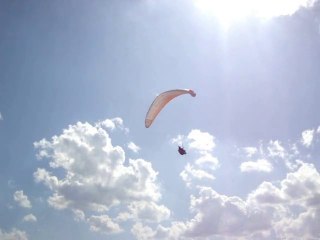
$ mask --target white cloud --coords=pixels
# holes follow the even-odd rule
[[[129,149],[135,153],[139,152],[140,151],[140,147],[135,144],[136,143],[130,142],[129,142],[127,146]]]
[[[278,157],[283,159],[283,157],[284,159],[287,153],[285,149],[278,140],[274,141],[271,140],[269,143],[268,147],[267,147],[269,154],[270,157]]]
[[[193,182],[196,180],[200,180],[207,179],[214,180],[215,178],[214,176],[206,171],[199,169],[195,168],[190,164],[188,163],[180,174],[181,177],[184,182],[186,183],[187,187],[191,187]]]
[[[28,240],[28,238],[26,232],[13,228],[10,232],[5,232],[0,229],[0,239],[3,240]]]
[[[172,139],[171,142],[171,143],[180,145],[181,146],[182,145],[185,138],[185,136],[183,135],[178,135],[178,136]]]
[[[131,230],[131,232],[136,239],[143,240],[148,240],[153,239],[155,234],[151,227],[145,226],[141,223],[138,223],[134,224]]]
[[[13,198],[14,196],[14,199],[19,205],[20,206],[24,208],[31,208],[32,206],[30,201],[29,201],[27,196],[25,195],[24,194],[22,190],[15,192]]]
[[[192,129],[186,137],[183,135],[179,135],[171,140],[173,143],[177,143],[182,144],[182,142],[187,142],[187,149],[199,156],[194,160],[194,164],[187,163],[183,170],[180,174],[180,176],[185,183],[187,187],[191,187],[194,181],[209,180],[215,180],[215,176],[211,173],[219,167],[219,160],[211,154],[213,150],[216,145],[214,141],[214,136],[213,136],[207,132],[203,132],[197,129]]]
[[[268,160],[264,159],[259,159],[256,161],[249,161],[241,163],[240,168],[241,172],[250,172],[254,171],[261,172],[270,172],[273,170],[273,166],[272,165]]]
[[[166,240],[187,239],[183,234],[186,230],[186,226],[184,223],[180,222],[172,222],[170,227],[163,227],[162,225],[158,225],[156,229],[154,230],[150,227],[139,222],[139,223],[134,224],[131,230],[131,232],[135,237],[137,239],[142,240],[146,240],[161,239]]]
[[[250,158],[251,157],[255,154],[257,153],[258,149],[255,147],[247,147],[243,148],[246,154],[246,156]]]
[[[118,129],[122,130],[127,133],[129,132],[129,129],[124,126],[123,121],[120,117],[118,117],[111,119],[107,119],[103,121],[97,123],[97,127],[105,128],[105,129],[113,131],[113,130]]]
[[[154,222],[160,222],[166,220],[170,217],[170,210],[166,207],[163,205],[159,205],[153,202],[139,201],[135,201],[137,202],[133,202],[128,205],[128,212],[124,212],[119,214],[117,218],[118,221],[125,221],[129,219],[137,219],[149,221]]]
[[[57,195],[59,194],[55,192],[53,195],[48,198],[48,204],[54,208],[58,210],[66,209],[71,203],[72,202],[68,200],[62,195]]]
[[[74,215],[74,220],[78,222],[84,221],[85,220],[85,216],[84,212],[78,209],[74,209],[72,210]]]
[[[43,184],[53,193],[47,198],[48,204],[56,209],[67,209],[73,212],[75,220],[86,222],[92,231],[110,234],[121,233],[131,226],[131,234],[138,239],[197,239],[201,240],[214,239],[224,240],[229,239],[291,239],[296,235],[301,239],[316,239],[320,233],[314,222],[319,222],[320,196],[320,180],[319,173],[315,167],[294,157],[299,154],[299,144],[284,144],[279,141],[271,141],[257,148],[245,148],[246,156],[253,156],[258,157],[258,161],[249,161],[242,163],[240,167],[241,171],[260,171],[269,172],[273,171],[273,166],[266,158],[271,161],[281,159],[286,164],[295,164],[285,178],[277,182],[263,182],[245,198],[224,195],[215,191],[211,183],[215,178],[213,172],[219,167],[219,160],[212,155],[215,148],[214,137],[208,133],[193,129],[187,136],[180,135],[171,142],[185,142],[189,157],[180,175],[183,180],[192,192],[190,199],[190,217],[181,221],[173,219],[175,215],[165,206],[159,203],[161,196],[160,187],[157,181],[157,173],[149,162],[142,159],[125,159],[125,150],[118,146],[114,146],[108,131],[115,130],[117,126],[107,128],[100,124],[79,123],[71,125],[60,134],[49,140],[44,139],[34,144],[38,151],[39,159],[49,159],[49,168],[39,168],[34,174],[35,181]],[[284,146],[289,146],[287,150]]]
[[[269,182],[263,182],[258,188],[251,193],[250,193],[248,197],[248,201],[250,202],[250,205],[255,205],[257,206],[265,204],[276,204],[285,202],[285,194],[278,188],[271,183]]]
[[[23,219],[24,222],[37,222],[37,220],[36,216],[32,215],[34,214],[29,214],[23,217]]]
[[[209,153],[205,153],[199,157],[195,162],[198,166],[207,166],[213,170],[217,169],[219,165],[219,162],[217,158],[213,156]]]
[[[273,212],[272,217],[273,224],[272,227],[276,232],[278,239],[317,239],[320,234],[320,229],[316,226],[320,219],[320,174],[312,164],[302,163],[301,164],[300,168],[294,172],[288,173],[285,179],[280,182],[279,187],[277,187],[270,183],[266,182],[262,184],[253,192],[248,196],[248,201],[252,206],[268,209],[268,211]]]
[[[199,192],[191,196],[190,203],[190,213],[194,215],[188,220],[177,222],[172,222],[170,227],[165,227],[158,225],[154,230],[148,226],[140,224],[135,227],[135,234],[137,235],[145,233],[145,239],[197,239],[201,240],[214,239],[219,239],[223,240],[232,239],[246,239],[250,240],[259,239],[318,239],[320,232],[318,225],[320,221],[320,175],[313,164],[301,163],[299,169],[293,172],[287,174],[286,178],[281,181],[276,185],[270,182],[264,182],[248,195],[246,199],[235,196],[228,196],[218,193],[210,187],[198,186]]]
[[[105,234],[114,233],[119,233],[123,231],[119,225],[115,222],[107,215],[100,215],[98,216],[92,216],[89,218],[87,220],[90,226],[90,230],[96,232],[107,233]]]
[[[187,138],[189,141],[189,147],[190,149],[194,149],[200,151],[206,151],[204,152],[212,151],[215,146],[214,137],[208,133],[207,132],[203,132],[197,129],[193,129],[188,135]]]
[[[61,135],[55,136],[50,140],[43,139],[33,145],[43,154],[37,156],[41,158],[48,158],[50,168],[38,168],[34,173],[35,182],[42,183],[50,189],[52,194],[47,200],[50,206],[56,209],[71,209],[77,221],[82,221],[86,215],[92,231],[116,233],[121,231],[121,227],[115,221],[116,215],[126,209],[131,216],[126,219],[139,218],[146,218],[149,220],[159,221],[168,217],[170,212],[166,207],[157,203],[161,196],[160,189],[157,183],[157,177],[158,173],[153,169],[151,163],[141,159],[133,159],[125,160],[125,151],[119,146],[113,146],[107,129],[122,128],[122,122],[117,120],[117,124],[111,125],[115,121],[105,120],[94,125],[79,122],[64,129]],[[150,202],[147,208],[145,202]],[[62,169],[65,174],[60,174]],[[141,206],[146,206],[143,210]]]
[[[301,141],[304,146],[309,147],[311,146],[314,136],[314,130],[312,129],[308,130],[306,130],[302,132],[302,137]]]
[[[298,170],[294,172],[288,174],[286,179],[281,182],[281,188],[283,192],[287,195],[287,198],[291,200],[291,202],[299,201],[299,204],[304,204],[302,205],[308,206],[309,204],[313,205],[314,199],[316,197],[320,194],[320,175],[316,168],[311,164],[303,163]],[[317,204],[320,208],[320,202],[314,204]]]
[[[3,117],[0,111],[0,120],[3,120]]]
[[[200,187],[198,196],[192,195],[190,205],[191,212],[195,214],[193,218],[185,222],[186,229],[183,234],[190,239],[209,239],[223,237],[227,239],[234,236],[241,237],[248,236],[248,237],[257,232],[263,232],[270,229],[271,223],[268,213],[258,209],[254,209],[247,205],[246,201],[236,196],[229,197],[224,195],[219,194],[209,187]]]

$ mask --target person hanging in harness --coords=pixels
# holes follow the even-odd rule
[[[185,155],[186,153],[185,149],[182,147],[178,146],[178,151],[180,155]]]

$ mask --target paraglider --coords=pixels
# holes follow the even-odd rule
[[[178,151],[180,155],[185,155],[186,153],[185,149],[182,147],[178,146]]]
[[[146,115],[145,122],[145,128],[149,128],[159,113],[165,106],[165,105],[173,99],[181,95],[185,94],[189,94],[193,97],[197,96],[196,95],[196,94],[193,90],[189,89],[175,89],[177,90],[172,90],[164,92],[159,95],[155,98],[148,111]]]
[[[177,90],[172,90],[164,92],[157,96],[152,103],[146,115],[145,120],[145,127],[148,128],[150,127],[157,116],[164,107],[173,99],[181,95],[185,94],[189,94],[193,97],[197,96],[196,95],[196,94],[193,90],[189,89],[175,89]],[[180,155],[184,155],[187,154],[186,151],[183,147],[178,146],[178,151]]]

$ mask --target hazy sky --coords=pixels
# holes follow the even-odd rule
[[[318,104],[320,100],[320,4],[315,1],[261,1],[157,0],[112,0],[28,1],[2,0],[0,6],[0,239],[58,240],[143,239],[227,240],[238,239],[320,239],[320,203],[320,117]],[[144,117],[153,99],[161,92],[177,88],[191,88],[198,94],[195,98],[186,95],[174,100],[164,109],[150,128],[144,128]],[[188,155],[180,156],[176,150],[179,143],[185,147]]]

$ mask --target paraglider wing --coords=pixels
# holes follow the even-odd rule
[[[189,94],[194,97],[196,96],[195,92],[193,90],[189,89],[178,89],[176,90],[172,90],[164,92],[157,96],[151,105],[147,113],[145,120],[145,126],[146,128],[150,127],[154,120],[162,109],[166,106],[165,105],[173,99],[181,95],[185,94]]]

